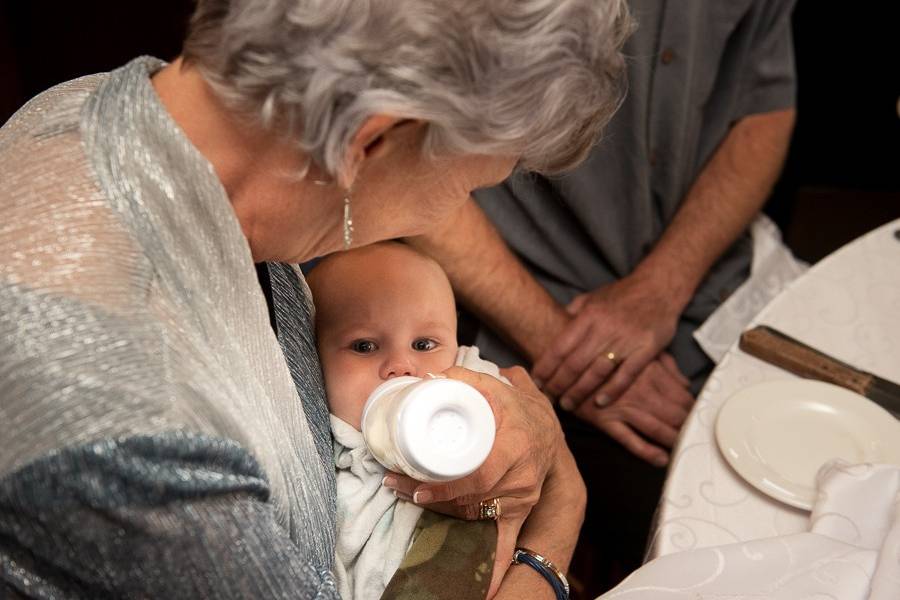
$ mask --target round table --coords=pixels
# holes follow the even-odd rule
[[[673,454],[650,546],[649,559],[685,550],[807,531],[809,512],[790,507],[757,491],[737,475],[722,458],[714,438],[714,426],[719,409],[734,392],[763,381],[792,379],[796,376],[742,352],[735,344],[712,373],[685,424]],[[752,325],[767,324],[840,360],[893,381],[900,382],[900,218],[866,234],[823,259],[777,296],[754,320]]]

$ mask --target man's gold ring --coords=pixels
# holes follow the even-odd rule
[[[502,514],[500,499],[496,497],[491,499],[481,501],[480,503],[479,520],[498,520]]]

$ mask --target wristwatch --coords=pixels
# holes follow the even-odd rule
[[[569,596],[569,584],[565,576],[551,561],[539,554],[527,548],[519,547],[515,549],[513,556],[512,564],[525,564],[536,570],[551,586],[554,590],[557,600],[568,600]]]

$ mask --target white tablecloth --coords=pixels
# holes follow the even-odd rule
[[[650,559],[679,551],[809,531],[809,514],[769,498],[748,485],[725,462],[718,450],[713,433],[716,416],[723,403],[738,390],[763,381],[795,378],[793,375],[750,356],[733,346],[711,375],[683,429],[672,459],[651,545]],[[873,231],[838,250],[797,279],[756,317],[754,324],[768,324],[843,361],[894,381],[900,381],[900,238],[900,219]]]
[[[714,439],[714,424],[721,405],[738,390],[763,381],[796,378],[789,373],[751,357],[733,346],[715,369],[683,429],[673,457],[662,498],[650,554],[653,560],[600,599],[679,600],[757,598],[761,600],[829,599],[846,600],[900,600],[900,467],[893,465],[850,465],[835,462],[819,471],[819,491],[812,514],[789,507],[758,492],[731,470],[720,454]],[[775,298],[751,323],[770,325],[839,359],[892,380],[900,380],[900,223],[897,219],[846,246],[809,270]]]
[[[673,553],[656,559],[639,569],[613,590],[598,600],[896,600],[900,597],[900,467],[894,465],[848,464],[833,460],[820,470],[817,478],[819,491],[811,516],[810,531]]]

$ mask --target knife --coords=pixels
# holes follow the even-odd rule
[[[866,397],[885,409],[900,420],[900,385],[849,365],[812,348],[801,342],[773,328],[763,325],[743,332],[740,339],[739,348],[745,352],[800,376],[828,382],[851,390]]]

